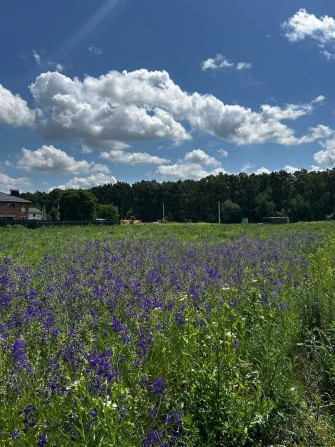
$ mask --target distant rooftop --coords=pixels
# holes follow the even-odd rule
[[[28,200],[26,200],[15,195],[5,194],[7,193],[0,192],[0,202],[4,202],[19,203],[25,203],[27,204],[32,203]]]
[[[39,209],[35,207],[29,207],[28,209],[29,213],[41,213],[43,212]]]

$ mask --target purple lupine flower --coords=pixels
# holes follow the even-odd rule
[[[148,432],[144,438],[142,438],[142,443],[143,447],[150,447],[159,442],[159,438],[157,433],[151,428],[150,428]]]
[[[114,317],[111,326],[110,326],[113,331],[113,332],[117,333],[121,331],[123,327],[121,323],[118,319]]]
[[[38,441],[37,443],[38,447],[42,447],[46,445],[47,444],[47,440],[45,435],[43,434],[39,434],[38,437]]]
[[[2,275],[4,276],[0,277],[0,284],[4,284],[2,285],[8,284],[10,279],[8,275]]]
[[[27,415],[32,412],[36,412],[37,410],[37,409],[34,405],[30,404],[27,404],[24,410],[22,411]]]
[[[235,308],[237,306],[238,302],[236,298],[235,298],[231,300],[230,305],[231,308]]]
[[[16,431],[15,430],[11,432],[10,435],[11,439],[18,439],[20,438],[20,434]]]
[[[232,346],[233,349],[236,350],[238,349],[239,344],[239,340],[236,338],[233,343]]]
[[[169,425],[173,423],[181,424],[181,418],[183,413],[182,410],[181,410],[177,412],[173,410],[171,410],[167,416],[165,422]]]
[[[159,411],[159,407],[158,407],[155,405],[154,407],[149,409],[148,411],[148,415],[150,419],[156,419],[157,416]]]
[[[25,344],[22,340],[18,339],[16,339],[12,347],[12,356],[13,360],[17,365],[19,367],[21,366],[27,369],[29,365],[27,360],[26,357],[25,348]]]
[[[163,379],[159,377],[154,380],[152,385],[152,389],[155,395],[158,395],[164,393],[165,387],[165,383]]]
[[[0,295],[0,305],[7,306],[10,304],[11,299],[9,295],[5,293],[1,294]]]
[[[177,324],[180,326],[184,325],[186,323],[186,319],[184,313],[185,305],[184,307],[183,305],[179,307],[178,311],[174,314],[174,318]]]
[[[72,327],[69,332],[68,330],[67,336],[70,338],[75,338],[76,336],[76,332]]]

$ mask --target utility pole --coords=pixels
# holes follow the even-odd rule
[[[163,202],[162,209],[162,223],[165,223],[165,205]]]
[[[221,213],[220,200],[218,203],[218,222],[220,225],[221,221]]]

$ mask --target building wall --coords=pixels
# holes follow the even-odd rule
[[[43,216],[42,217],[42,213],[33,213],[29,212],[29,216],[28,219],[31,220],[42,220]]]
[[[0,219],[5,220],[3,219],[14,220],[27,220],[28,218],[28,204],[24,205],[20,203],[8,202],[0,202]]]

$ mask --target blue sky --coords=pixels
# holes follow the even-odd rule
[[[261,0],[164,0],[2,0],[0,11],[0,192],[17,187],[24,191],[46,191],[56,188],[87,188],[101,184],[119,181],[131,183],[142,180],[172,181],[189,178],[197,179],[221,172],[236,174],[240,172],[258,173],[284,169],[290,172],[300,169],[319,170],[333,168],[335,164],[335,1]]]

